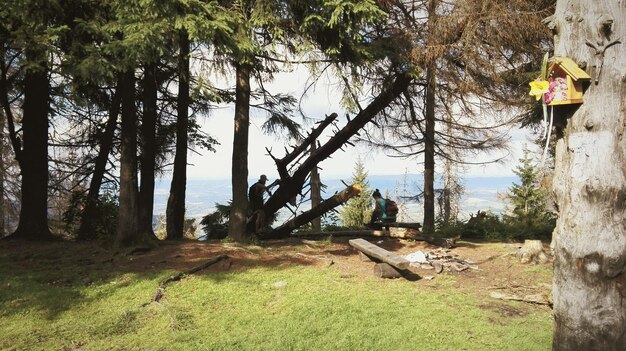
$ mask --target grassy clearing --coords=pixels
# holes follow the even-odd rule
[[[239,271],[197,274],[169,286],[162,301],[141,307],[153,297],[158,282],[174,272],[117,272],[90,270],[75,266],[70,259],[57,259],[54,264],[36,257],[26,261],[28,268],[12,262],[13,255],[0,254],[0,274],[5,278],[0,287],[0,350],[185,350],[506,350],[546,350],[550,348],[551,322],[549,314],[526,305],[489,300],[455,290],[453,277],[442,275],[428,285],[402,280],[383,280],[343,274],[333,267],[301,266],[257,267]]]

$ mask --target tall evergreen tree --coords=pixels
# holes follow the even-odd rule
[[[370,221],[372,209],[372,204],[371,189],[369,185],[368,176],[363,160],[359,157],[356,162],[350,183],[359,185],[362,190],[359,195],[348,200],[340,212],[340,217],[342,225],[351,228],[361,228]]]
[[[519,160],[521,164],[517,166],[514,172],[520,179],[521,184],[514,183],[509,189],[507,193],[507,197],[512,206],[511,213],[507,215],[508,219],[513,221],[531,225],[551,220],[552,216],[547,209],[548,192],[539,185],[538,173],[531,157],[528,149],[524,148],[523,153],[523,157]]]
[[[170,188],[170,194],[168,198],[166,213],[166,226],[168,239],[182,239],[184,232],[185,201],[186,183],[187,151],[188,147],[189,105],[190,73],[190,47],[189,36],[186,30],[182,29],[179,34],[178,77],[179,75],[177,106],[176,135],[176,154],[175,154],[173,175]]]

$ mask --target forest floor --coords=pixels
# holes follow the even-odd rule
[[[201,242],[195,241],[169,242],[147,252],[113,251],[93,243],[0,241],[0,350],[355,350],[416,350],[537,350],[550,348],[552,319],[549,305],[496,299],[492,296],[542,296],[549,302],[552,273],[552,264],[521,264],[514,255],[520,244],[461,242],[447,253],[475,263],[477,268],[458,272],[447,267],[440,275],[430,269],[412,268],[414,279],[380,279],[373,276],[373,262],[363,262],[344,238],[314,242],[292,238],[253,245],[239,245],[217,241]],[[168,285],[160,302],[151,302],[160,281],[174,274],[188,270],[218,255],[228,255],[229,264],[217,264]],[[375,239],[373,243],[403,256],[418,250],[427,252],[439,249],[423,242],[398,239]]]

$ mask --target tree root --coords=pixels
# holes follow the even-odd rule
[[[160,282],[155,294],[151,302],[159,302],[164,295],[166,285],[172,282],[179,281],[184,277],[188,275],[192,274],[207,268],[221,261],[231,259],[226,255],[220,255],[198,266],[194,267],[189,270],[185,271],[169,277]],[[147,302],[144,306],[149,304]]]

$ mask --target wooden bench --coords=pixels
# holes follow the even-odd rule
[[[404,258],[396,254],[386,250],[361,238],[349,240],[349,244],[367,256],[375,261],[380,261],[374,267],[374,274],[381,278],[398,278],[402,276],[402,271],[403,271],[409,268],[410,262]]]

